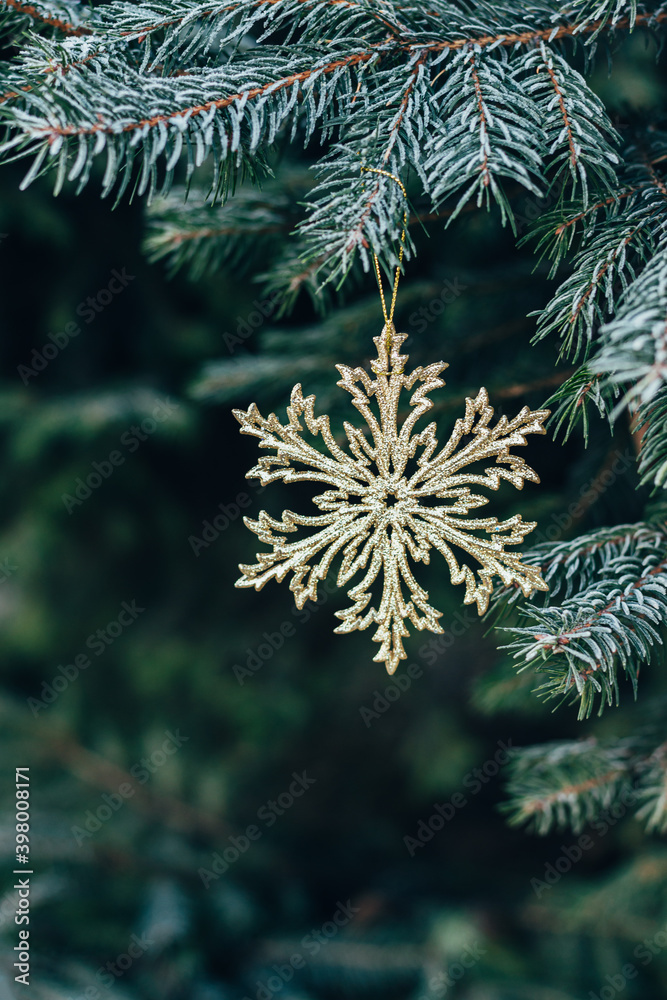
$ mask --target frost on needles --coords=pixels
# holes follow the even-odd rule
[[[415,257],[414,224],[442,227],[472,208],[489,209],[515,229],[517,190],[544,206],[527,236],[539,259],[551,260],[557,287],[537,315],[534,345],[551,345],[554,360],[574,366],[554,393],[551,429],[567,437],[601,419],[615,429],[631,420],[637,452],[638,481],[653,495],[640,521],[610,526],[545,542],[525,554],[551,586],[550,594],[526,599],[515,589],[498,587],[491,608],[509,651],[504,684],[513,664],[534,679],[539,697],[575,703],[582,719],[641,692],[641,671],[659,670],[667,613],[667,280],[667,135],[656,121],[618,130],[590,82],[590,72],[632,31],[665,41],[667,4],[596,0],[522,2],[313,0],[242,0],[236,3],[112,3],[92,7],[69,0],[0,0],[0,30],[10,57],[0,67],[1,159],[25,161],[24,188],[45,174],[56,192],[94,185],[103,197],[135,197],[150,203],[148,253],[196,277],[222,268],[253,276],[259,249],[271,264],[260,277],[278,315],[287,313],[304,289],[324,314],[342,288],[359,286],[377,253],[388,271],[396,264],[404,213],[410,216],[405,260]],[[515,822],[529,822],[539,832],[589,821],[633,787],[637,812],[651,830],[665,830],[667,757],[653,722],[637,718],[635,734],[609,744],[591,738],[526,749],[513,763],[509,805]],[[223,399],[236,388],[269,383],[293,367],[289,336],[274,334],[274,352],[212,362],[192,390],[199,399]],[[310,371],[325,370],[324,348],[334,328],[366,322],[362,306],[347,306],[305,336]],[[315,170],[274,170],[288,146],[308,149]],[[369,168],[402,177],[411,196],[408,204],[399,185]]]

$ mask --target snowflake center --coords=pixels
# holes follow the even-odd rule
[[[400,505],[408,496],[407,485],[403,479],[397,482],[391,481],[379,483],[379,488],[376,494],[378,500],[388,509],[394,508]]]

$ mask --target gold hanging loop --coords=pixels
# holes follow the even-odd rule
[[[404,211],[403,226],[400,239],[399,262],[395,274],[391,303],[389,313],[387,311],[378,256],[373,252],[375,269],[387,334],[387,347],[390,348],[390,332],[393,326],[393,317],[396,303],[398,286],[401,272],[401,266],[403,259],[407,224],[408,220],[407,211]],[[407,193],[404,185],[400,179],[387,171],[361,166],[362,172],[369,172],[379,174],[395,181],[401,188],[407,201]]]

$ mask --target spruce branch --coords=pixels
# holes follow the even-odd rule
[[[78,0],[36,0],[32,3],[26,3],[21,0],[0,0],[0,35],[9,34],[14,37],[30,30],[54,29],[59,34],[72,37],[84,36],[93,32],[83,23],[88,11]]]
[[[583,211],[588,210],[591,180],[600,191],[615,192],[618,185],[616,173],[618,136],[600,99],[589,90],[583,77],[570,66],[564,58],[541,42],[537,48],[521,60],[519,74],[524,92],[530,95],[540,111],[545,144],[549,155],[554,156],[552,184],[560,186],[562,198],[566,196],[565,183],[569,177],[571,188],[570,197],[575,197],[577,189],[580,185]]]
[[[234,37],[241,37],[256,25],[263,27],[262,42],[287,29],[289,41],[298,36],[305,42],[322,40],[317,14],[326,13],[328,38],[336,36],[342,27],[351,37],[375,31],[387,38],[387,31],[405,50],[424,49],[434,53],[450,52],[469,47],[480,49],[529,47],[542,41],[549,43],[586,36],[595,36],[608,25],[608,18],[592,19],[586,10],[577,11],[556,2],[545,2],[541,8],[533,2],[517,22],[517,10],[514,4],[475,2],[473,18],[471,10],[442,0],[422,5],[384,2],[381,11],[370,5],[352,0],[239,0],[235,3],[203,3],[192,0],[162,1],[150,5],[146,18],[142,5],[116,2],[95,13],[101,31],[115,32],[121,37],[143,44],[154,34],[161,35],[161,47],[155,50],[164,57],[174,45],[182,44],[185,31],[190,30],[188,44],[192,53],[210,45],[210,38],[233,24]],[[638,25],[655,28],[667,20],[667,12],[662,4],[655,12],[643,11],[633,20],[629,17],[616,18],[613,25],[617,30],[629,30]]]
[[[405,69],[406,76],[398,76],[394,69],[375,69],[373,93],[363,97],[364,111],[360,125],[352,124],[317,167],[318,182],[306,204],[307,216],[296,229],[306,245],[305,260],[336,261],[328,270],[328,279],[346,276],[358,254],[365,271],[371,266],[372,252],[383,255],[383,265],[389,269],[398,263],[403,220],[408,216],[408,206],[401,185],[392,178],[401,176],[407,163],[413,164],[423,176],[423,169],[419,165],[420,147],[426,140],[428,123],[437,116],[422,53],[414,57]],[[406,258],[410,258],[413,247],[408,232],[403,246]],[[373,128],[368,129],[369,118]]]
[[[637,550],[667,548],[667,527],[643,522],[598,529],[569,541],[540,544],[531,548],[528,558],[541,568],[545,581],[549,583],[551,600],[562,593],[565,598],[570,598],[590,586],[605,573],[610,562]]]
[[[536,195],[540,195],[542,157],[541,138],[541,116],[533,101],[529,100],[503,61],[493,57],[485,58],[472,48],[456,54],[450,61],[450,70],[434,99],[439,103],[440,125],[435,128],[427,147],[425,167],[430,191],[437,207],[454,192],[463,189],[451,218],[455,218],[468,201],[475,199],[478,206],[489,207],[492,197],[499,206],[503,221],[513,218],[510,204],[500,182],[504,178],[514,180]]]
[[[631,789],[633,753],[629,742],[599,743],[594,737],[582,740],[554,742],[521,749],[509,764],[508,799],[500,808],[508,815],[511,826],[527,825],[530,831],[540,835],[569,828],[578,833],[604,810],[609,809],[620,796]]]
[[[615,413],[628,406],[650,403],[667,381],[667,250],[661,250],[627,289],[616,309],[614,319],[600,329],[601,346],[590,363],[590,371],[605,379],[606,384],[616,387],[625,387],[626,391]]]
[[[667,834],[667,743],[661,743],[644,762],[640,770],[640,780],[637,792],[638,797],[642,805],[636,812],[637,819],[645,821],[647,833]]]
[[[569,17],[566,23],[556,24],[547,28],[529,28],[525,30],[500,30],[490,34],[473,33],[455,40],[446,40],[436,43],[433,48],[441,51],[473,46],[481,49],[501,46],[515,48],[526,46],[544,41],[550,43],[587,36],[594,41],[600,32],[609,26],[609,18],[592,19],[584,12],[584,17]],[[667,20],[667,11],[662,4],[657,11],[638,14],[634,19],[626,16],[616,20],[612,26],[617,30],[632,30],[636,27],[643,26],[654,30]],[[564,20],[562,10],[559,4],[557,9],[553,9],[552,18]],[[567,9],[572,13],[572,5],[568,5]]]
[[[638,15],[638,0],[584,0],[574,0],[571,9],[574,16],[581,20],[581,30],[585,30],[593,23],[595,24],[594,37],[603,29],[608,26],[615,27],[620,21],[627,22],[629,29],[633,30],[636,24]],[[642,20],[650,16],[643,12]]]
[[[23,186],[27,186],[42,169],[47,157],[57,168],[56,191],[68,180],[79,182],[79,190],[88,182],[94,159],[105,150],[107,165],[103,181],[103,194],[108,194],[120,176],[120,194],[130,183],[133,162],[140,149],[142,158],[137,192],[151,196],[156,191],[158,163],[164,161],[163,191],[168,190],[182,153],[186,155],[188,176],[212,153],[214,157],[214,191],[225,191],[231,175],[243,166],[250,171],[253,159],[262,159],[261,143],[271,147],[281,126],[298,116],[297,99],[301,90],[311,97],[302,121],[306,136],[311,135],[320,117],[327,119],[338,104],[341,75],[370,57],[363,50],[295,72],[291,58],[263,55],[255,61],[256,86],[241,90],[249,74],[242,64],[171,78],[147,77],[113,56],[107,57],[105,76],[79,69],[60,79],[57,89],[47,92],[33,90],[22,98],[30,110],[13,107],[10,113],[21,122],[22,132],[0,147],[5,153],[36,154]],[[228,97],[209,99],[212,90],[227,92]],[[143,118],[147,105],[153,113]],[[54,107],[53,97],[58,97],[59,107]],[[94,117],[88,108],[96,108]]]
[[[667,244],[667,185],[656,167],[665,157],[665,134],[657,131],[647,136],[648,147],[644,141],[631,144],[624,149],[618,188],[608,196],[588,206],[582,201],[565,203],[541,219],[526,239],[537,239],[537,249],[540,255],[553,258],[552,275],[571,247],[576,237],[580,246],[572,261],[573,272],[564,280],[547,306],[539,313],[536,341],[555,332],[562,340],[561,354],[588,359],[601,327],[614,313],[619,294],[631,285],[654,254]]]
[[[630,679],[636,695],[640,664],[651,662],[661,641],[667,616],[667,539],[663,531],[639,525],[630,527],[620,542],[616,537],[593,536],[562,544],[572,546],[566,575],[582,572],[586,574],[574,591],[569,591],[560,605],[523,606],[519,613],[531,623],[504,628],[515,638],[506,648],[513,650],[522,670],[532,666],[547,679],[538,689],[543,697],[579,702],[579,719],[590,716],[599,695],[601,713],[605,704],[619,703],[618,675],[620,667]],[[551,564],[544,567],[550,585],[563,564],[563,550],[557,550]],[[497,595],[496,605],[508,607],[514,595],[506,591]],[[527,553],[528,561],[544,558],[553,547]]]
[[[589,410],[594,407],[597,411],[598,416],[607,420],[611,429],[612,423],[612,408],[614,396],[618,393],[601,381],[601,377],[592,373],[589,366],[583,365],[568,378],[548,400],[547,405],[553,409],[550,424],[553,428],[555,438],[562,433],[564,442],[568,439],[581,420],[584,443],[588,443],[590,420]]]
[[[652,485],[656,491],[667,487],[667,435],[664,430],[667,425],[667,387],[663,385],[654,397],[640,406],[635,414],[634,424],[640,435],[640,445],[638,461],[638,468],[641,484]]]
[[[21,72],[17,73],[14,68],[0,65],[0,104],[10,101],[19,99],[25,94],[39,86],[43,79],[53,74],[64,75],[71,69],[84,66],[92,61],[98,55],[98,51],[93,51],[74,60],[64,61],[58,65],[39,59],[32,59],[24,52],[24,64]],[[28,82],[31,77],[33,82]]]
[[[621,189],[617,188],[613,193],[584,208],[580,200],[576,201],[559,200],[557,208],[551,211],[546,211],[537,218],[527,233],[520,241],[519,246],[535,242],[535,251],[540,260],[551,260],[550,277],[554,276],[562,263],[567,257],[576,241],[579,245],[596,231],[598,225],[604,226],[607,219],[615,216],[622,208],[623,202],[637,193],[637,188],[628,187]]]
[[[573,263],[574,271],[561,285],[548,305],[539,315],[537,330],[532,342],[538,342],[554,332],[562,341],[559,357],[568,356],[575,360],[582,355],[586,358],[597,327],[613,309],[618,286],[624,289],[635,276],[637,264],[651,252],[651,236],[644,213],[637,218],[627,219],[619,218],[609,221],[576,256]]]
[[[285,240],[293,224],[291,209],[294,187],[270,183],[260,190],[246,185],[224,204],[212,204],[205,200],[205,192],[198,191],[195,197],[182,188],[174,188],[168,197],[156,200],[147,211],[148,229],[144,247],[150,261],[166,260],[170,275],[181,269],[187,269],[192,280],[197,281],[205,274],[218,272],[224,267],[230,267],[237,273],[245,273],[258,256],[277,251]]]
[[[588,824],[609,813],[615,818],[631,809],[637,820],[645,824],[646,832],[664,833],[667,828],[667,743],[654,744],[662,729],[659,725],[642,723],[631,736],[620,739],[599,740],[594,737],[572,741],[560,741],[518,749],[508,767],[507,800],[499,808],[509,816],[510,825],[526,825],[531,832],[542,835],[567,828],[578,834]]]
[[[589,188],[609,187],[613,173],[613,131],[597,99],[556,49],[560,40],[582,38],[596,29],[596,22],[578,22],[557,3],[532,4],[519,23],[511,4],[476,3],[474,18],[466,5],[384,3],[381,9],[353,0],[257,0],[215,4],[181,0],[145,6],[118,2],[90,10],[85,36],[56,41],[32,33],[16,64],[3,72],[0,114],[8,128],[0,153],[5,159],[32,158],[24,186],[43,172],[54,171],[56,192],[67,182],[86,186],[97,158],[106,157],[102,191],[120,196],[132,185],[139,195],[167,194],[181,165],[187,179],[212,156],[214,197],[224,197],[239,175],[261,176],[266,158],[284,136],[339,145],[320,161],[320,184],[301,233],[306,240],[307,264],[321,260],[321,277],[330,280],[348,273],[356,255],[367,267],[371,248],[392,266],[403,207],[390,185],[375,182],[364,202],[355,160],[403,176],[414,170],[432,201],[432,213],[448,212],[453,219],[469,199],[499,203],[503,219],[512,220],[503,184],[509,178],[539,196],[552,174],[568,176],[588,200]],[[356,203],[345,216],[325,206],[349,185]],[[660,24],[663,15],[639,11],[635,23]],[[323,44],[320,18],[327,16],[327,39]],[[456,198],[453,209],[441,203]]]
[[[66,732],[49,729],[40,738],[49,757],[59,762],[80,780],[94,787],[112,791],[127,781],[133,783],[130,775],[124,768],[81,745],[76,738]],[[226,822],[213,813],[205,811],[164,792],[136,787],[131,806],[157,817],[176,829],[217,837],[228,836],[230,827]]]

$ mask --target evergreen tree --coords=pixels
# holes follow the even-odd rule
[[[121,212],[130,200],[147,206],[146,255],[193,279],[213,300],[246,282],[238,313],[222,334],[219,359],[209,356],[184,386],[177,355],[163,377],[179,394],[175,420],[165,421],[164,432],[192,442],[199,404],[257,400],[263,410],[282,406],[295,380],[318,394],[319,412],[344,415],[333,364],[363,362],[382,323],[372,265],[376,253],[389,280],[398,262],[404,216],[408,218],[396,327],[407,330],[412,361],[449,360],[448,380],[434,412],[446,422],[482,381],[500,407],[551,400],[551,441],[531,446],[531,461],[545,481],[518,499],[499,491],[497,506],[539,520],[538,540],[524,558],[540,568],[551,591],[525,599],[517,588],[497,587],[488,620],[499,655],[476,683],[473,700],[478,712],[536,719],[530,738],[548,737],[513,754],[505,804],[511,822],[541,834],[566,831],[582,857],[582,831],[601,838],[625,814],[636,816],[648,836],[667,833],[667,760],[661,655],[667,612],[667,151],[657,56],[667,29],[667,4],[595,0],[499,2],[480,0],[256,0],[85,5],[72,1],[0,2],[5,60],[1,68],[2,161],[22,164],[21,190],[50,182],[56,195],[101,193]],[[621,956],[625,936],[615,903],[639,926],[664,927],[665,854],[648,840],[605,881],[550,898],[554,884],[540,868],[532,885],[546,933],[597,935]],[[151,387],[134,385],[131,395],[112,387],[69,408],[42,396],[32,426],[23,401],[7,394],[17,464],[44,451],[57,424],[89,435],[94,421],[153,420],[157,397]],[[466,995],[473,997],[574,997],[581,988],[609,988],[603,978],[549,971],[557,992],[539,991],[529,971],[517,971],[512,986],[497,954]],[[457,630],[478,627],[458,611],[444,573],[431,565],[429,588],[447,609],[445,635],[414,638],[407,654],[423,668],[446,672]],[[406,948],[391,983],[406,996],[443,996],[423,957],[413,968]],[[348,637],[327,641],[327,665],[333,672],[342,657],[366,670],[367,643]],[[634,58],[659,97],[641,108],[617,79]],[[238,671],[214,705],[230,722],[241,705]],[[368,982],[384,990],[389,948],[368,959]],[[437,787],[423,748],[409,764],[428,790]],[[226,558],[248,558],[255,540],[249,534],[230,543]],[[231,423],[224,423],[225,439],[208,447],[208,462],[225,462]],[[29,394],[36,387],[40,360],[34,356],[19,373]],[[196,838],[211,819],[187,811],[181,819]],[[332,958],[320,975],[344,990],[345,977]],[[72,514],[83,501],[59,474]],[[191,533],[191,548],[197,558],[212,542]],[[179,674],[170,651],[160,651],[161,668]],[[548,722],[544,703],[569,705]],[[211,649],[197,669],[203,693]],[[253,482],[246,488],[254,515],[260,502]],[[249,660],[236,668],[249,678],[258,668]],[[369,728],[385,709],[366,707]],[[263,598],[251,613],[256,622],[269,605]],[[286,725],[295,706],[280,708]],[[276,486],[276,505],[289,493]],[[475,937],[467,927],[461,949]],[[665,981],[664,965],[651,986]]]

